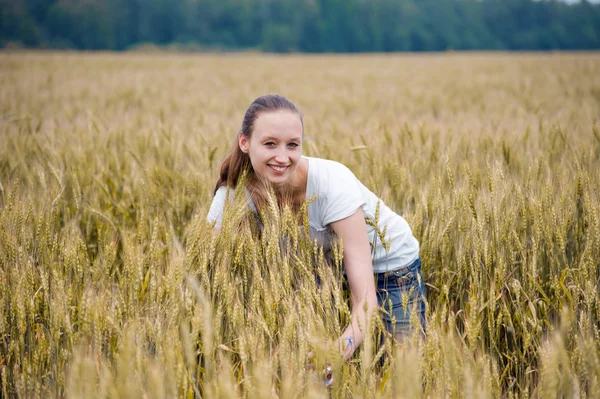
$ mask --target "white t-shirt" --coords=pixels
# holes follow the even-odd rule
[[[311,238],[317,240],[323,247],[327,256],[331,249],[331,241],[335,238],[335,234],[331,228],[330,224],[348,217],[355,213],[358,208],[362,208],[365,217],[374,220],[377,206],[379,201],[379,219],[378,228],[382,233],[387,225],[386,240],[390,245],[388,253],[377,235],[374,227],[367,225],[367,234],[372,245],[373,272],[378,273],[401,269],[408,266],[419,257],[419,245],[406,220],[387,207],[378,197],[362,184],[348,168],[342,164],[334,161],[309,157],[303,157],[309,164],[307,178],[306,199],[316,195],[316,199],[308,205],[308,212]],[[220,227],[227,191],[227,187],[220,187],[214,196],[207,218],[210,222],[215,222],[215,227]],[[256,209],[247,195],[251,209]]]

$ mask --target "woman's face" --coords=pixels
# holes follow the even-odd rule
[[[239,135],[239,145],[241,150],[248,154],[254,171],[261,177],[278,186],[288,184],[298,165],[301,157],[303,128],[299,115],[291,111],[281,110],[277,111],[260,113],[254,123],[254,128],[250,140],[242,134]]]

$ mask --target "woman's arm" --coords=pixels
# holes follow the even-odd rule
[[[354,351],[363,341],[367,326],[367,317],[377,309],[377,300],[373,274],[370,246],[362,208],[358,208],[354,214],[344,219],[331,223],[332,229],[343,242],[343,255],[345,270],[351,293],[352,309],[352,319],[351,324],[347,326],[339,340],[343,358],[347,360],[351,357]]]

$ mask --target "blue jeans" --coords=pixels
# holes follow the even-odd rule
[[[416,331],[424,336],[426,332],[426,296],[423,278],[421,270],[421,262],[419,258],[408,266],[399,270],[376,274],[377,282],[377,296],[384,324],[388,332],[401,339],[409,337]]]

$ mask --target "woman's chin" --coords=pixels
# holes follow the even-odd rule
[[[278,187],[282,187],[286,186],[289,180],[288,178],[282,178],[276,179],[278,178],[272,179],[274,178],[269,178],[268,180],[273,186]]]
[[[289,180],[290,176],[287,170],[285,172],[281,173],[275,172],[271,170],[269,170],[269,172],[262,176],[270,183],[274,185],[279,185],[286,184]]]

